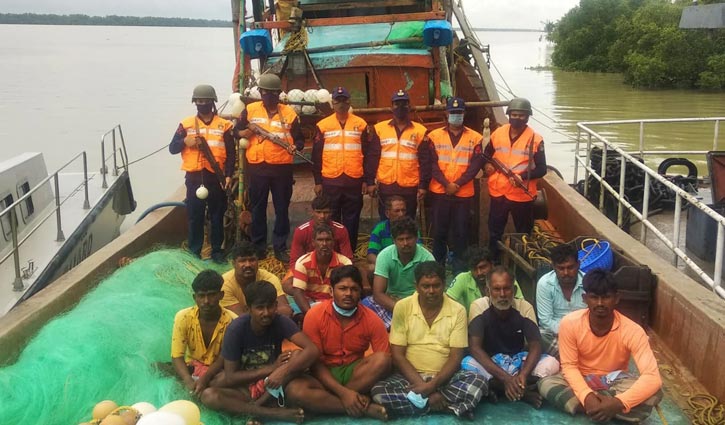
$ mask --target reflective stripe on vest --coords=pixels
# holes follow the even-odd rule
[[[187,136],[196,136],[198,127],[199,136],[205,138],[212,154],[221,169],[224,170],[227,154],[224,139],[224,133],[232,128],[232,122],[215,115],[209,125],[206,124],[195,115],[184,119],[181,123],[186,132]],[[181,169],[188,172],[197,172],[206,169],[214,173],[213,167],[206,159],[201,151],[197,147],[191,148],[185,145],[181,151],[182,163]]]
[[[530,146],[534,146],[532,153],[536,153],[543,138],[528,126],[512,146],[509,136],[510,125],[506,124],[494,131],[491,137],[491,143],[494,149],[494,157],[517,174],[524,176],[529,167],[534,168],[533,157],[529,163]],[[495,172],[488,180],[489,192],[491,196],[504,196],[511,201],[522,202],[533,201],[520,187],[512,186],[507,178],[501,172]],[[524,181],[530,193],[535,195],[537,187],[536,178],[528,182]]]
[[[428,136],[432,143],[438,156],[438,160],[437,164],[448,182],[453,183],[463,175],[467,169],[471,161],[475,146],[481,142],[482,136],[481,134],[465,126],[458,143],[454,148],[452,144],[448,130],[444,127],[430,132]],[[472,180],[460,187],[454,196],[465,198],[474,196],[474,184]],[[430,183],[429,190],[434,193],[445,194],[445,187],[433,177]]]
[[[391,121],[384,121],[375,125],[375,130],[381,142],[381,156],[377,174],[377,181],[384,184],[391,184],[396,183],[402,187],[418,187],[420,180],[420,175],[417,151],[426,133],[426,128],[421,124],[412,121],[403,131],[399,140],[395,126]]]
[[[261,101],[247,105],[247,118],[250,123],[256,124],[290,144],[294,146],[294,141],[290,132],[291,126],[297,116],[293,109],[287,105],[279,104],[277,113],[270,118]],[[265,140],[255,134],[249,140],[249,145],[246,151],[246,157],[249,163],[255,164],[265,162],[271,164],[292,164],[294,157],[283,148],[268,140]]]
[[[361,178],[363,174],[363,158],[361,140],[361,135],[367,124],[363,119],[353,114],[349,114],[343,129],[334,113],[318,122],[317,126],[323,136],[322,166],[321,175],[326,178],[336,178],[344,174],[353,178]]]

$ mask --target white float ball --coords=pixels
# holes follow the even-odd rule
[[[304,92],[304,100],[308,102],[316,102],[317,100],[317,90],[315,89],[310,89]]]
[[[175,413],[169,412],[156,411],[143,415],[136,425],[186,425],[185,419],[181,416]]]
[[[246,138],[240,138],[239,141],[239,148],[242,149],[247,149],[249,145],[249,140]]]
[[[281,93],[280,91],[279,98],[280,102],[285,103],[287,102],[287,97],[288,99],[287,92],[286,94],[283,90]]]
[[[324,89],[319,89],[321,90],[317,90],[316,97],[317,102],[322,103],[329,103],[333,100],[332,99],[331,95],[328,90]]]
[[[241,97],[241,94],[237,92],[231,94],[228,101],[228,105],[230,106],[230,114],[233,116],[238,117],[244,109],[245,107]]]
[[[141,415],[145,415],[149,413],[154,412],[158,409],[152,404],[147,402],[140,402],[133,404],[131,407],[138,411]]]
[[[203,185],[200,185],[197,189],[195,193],[198,199],[203,200],[207,198],[209,193],[208,189]]]
[[[288,92],[287,97],[288,101],[290,101],[299,102],[304,100],[304,93],[302,90],[298,89],[293,89]]]
[[[304,114],[315,114],[317,110],[315,106],[307,105],[303,106],[302,105],[301,112]]]

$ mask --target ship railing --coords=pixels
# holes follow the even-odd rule
[[[78,187],[83,186],[84,193],[83,210],[90,209],[88,182],[88,163],[86,151],[82,151],[36,185],[14,202],[0,212],[0,220],[4,220],[7,216],[10,224],[12,245],[12,250],[0,259],[0,264],[4,264],[9,258],[13,257],[15,274],[13,285],[14,291],[22,291],[24,287],[21,269],[20,247],[49,219],[54,215],[56,219],[56,242],[65,242],[65,236],[62,224],[62,206],[76,193],[77,188],[61,199],[59,187],[59,174],[78,162],[82,157],[83,181]],[[117,176],[120,169],[127,170],[128,159],[121,126],[117,125],[101,136],[101,167],[100,171],[103,179],[102,188],[107,189],[108,162],[113,161],[113,176]],[[38,191],[52,180],[55,205],[41,218],[37,219],[37,223],[19,240],[19,234],[17,212],[15,208],[19,208]],[[113,151],[107,158],[105,152],[106,138],[111,134]],[[120,145],[117,150],[116,136],[118,132],[120,139]],[[119,168],[119,159],[121,164]]]
[[[574,185],[578,181],[580,165],[584,171],[584,197],[589,193],[589,177],[596,179],[604,189],[612,195],[617,202],[617,226],[623,227],[625,208],[642,223],[639,240],[646,245],[648,231],[652,232],[672,253],[671,263],[677,268],[680,260],[688,267],[720,297],[725,299],[725,289],[722,285],[723,257],[725,250],[725,218],[717,212],[643,163],[640,159],[646,156],[683,154],[692,155],[704,155],[709,151],[647,150],[645,140],[645,124],[713,122],[714,133],[712,150],[718,150],[719,130],[721,122],[725,121],[725,117],[700,118],[650,119],[586,122],[577,122],[578,134],[575,150]],[[714,268],[712,275],[707,273],[680,248],[682,202],[689,203],[689,207],[699,209],[717,223],[717,235]],[[666,235],[649,220],[649,196],[653,179],[675,193],[675,203],[672,232],[671,236]],[[639,145],[636,151],[628,152],[596,131],[591,127],[606,125],[624,125],[639,125]],[[644,172],[643,202],[641,212],[625,199],[625,179],[627,167],[636,167]],[[618,191],[605,181],[608,151],[613,151],[619,154],[621,162]],[[601,170],[595,170],[591,165],[591,152],[594,147],[602,148]],[[605,191],[599,190],[598,210],[605,212]]]

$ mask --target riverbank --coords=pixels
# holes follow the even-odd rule
[[[23,14],[0,14],[0,24],[27,25],[69,25],[102,26],[138,26],[161,27],[220,27],[227,28],[231,27],[231,21],[198,19],[183,18],[123,16],[112,15],[104,16],[92,16],[80,14],[61,15],[51,14],[41,14],[25,13]]]

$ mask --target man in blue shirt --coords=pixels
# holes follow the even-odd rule
[[[560,320],[567,314],[576,310],[587,308],[582,297],[584,292],[582,284],[584,273],[580,271],[579,266],[578,253],[575,247],[569,244],[562,244],[551,249],[550,258],[554,270],[542,276],[537,283],[536,296],[536,301],[540,330],[541,330],[543,347],[547,353],[558,358],[558,336]]]

